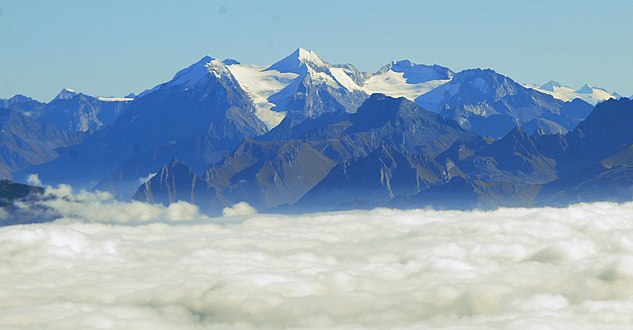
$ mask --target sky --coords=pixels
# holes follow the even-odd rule
[[[244,63],[263,65],[271,64],[300,47],[313,50],[330,63],[354,63],[360,70],[374,72],[391,60],[409,59],[417,63],[444,65],[455,71],[471,68],[491,68],[522,83],[542,83],[553,79],[577,89],[585,83],[625,95],[633,94],[632,36],[633,26],[633,1],[623,0],[588,1],[584,0],[542,0],[520,1],[492,0],[412,1],[299,1],[191,0],[185,1],[149,0],[56,0],[0,0],[0,99],[19,93],[44,101],[50,100],[63,88],[72,88],[91,95],[120,96],[139,92],[170,79],[178,71],[205,56],[236,59]]]

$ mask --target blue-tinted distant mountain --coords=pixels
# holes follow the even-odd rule
[[[300,210],[310,210],[364,208],[384,205],[400,207],[469,208],[488,208],[502,206],[530,206],[540,204],[564,205],[572,202],[605,200],[624,201],[633,198],[632,178],[633,168],[633,130],[629,127],[633,120],[633,101],[624,99],[619,101],[608,101],[599,105],[593,113],[573,131],[565,135],[557,134],[551,135],[539,130],[531,135],[516,127],[499,140],[488,140],[477,137],[460,141],[433,158],[422,158],[400,153],[391,146],[385,146],[367,156],[337,166],[295,205]]]
[[[223,160],[227,153],[227,148],[231,148],[231,143],[224,146],[220,145],[222,142],[207,136],[193,136],[193,137],[182,139],[144,151],[136,153],[99,182],[94,188],[98,190],[112,192],[116,197],[125,199],[130,198],[137,189],[139,184],[139,180],[146,177],[153,172],[161,169],[163,165],[167,164],[174,158],[178,159],[188,166],[191,164],[192,171],[199,173],[203,173],[211,165]]]
[[[386,203],[398,196],[413,195],[427,189],[442,180],[444,168],[433,160],[427,158],[423,155],[412,155],[404,153],[389,145],[382,145],[364,157],[340,164],[331,170],[328,175],[304,196],[294,207],[303,211],[309,211],[360,208],[372,208],[386,205]]]
[[[54,125],[63,130],[93,133],[103,128],[112,124],[127,107],[132,99],[128,98],[117,98],[95,97],[91,96],[68,89],[64,89],[50,102],[45,106],[38,117],[38,121],[42,123]]]
[[[600,161],[606,157],[613,155],[633,143],[633,100],[625,98],[618,100],[609,100],[599,104],[589,116],[586,120],[581,123],[571,132],[566,136],[566,140],[569,145],[567,152],[568,162],[565,168],[566,172],[571,172],[581,168],[590,166]]]
[[[554,82],[528,88],[491,70],[472,69],[456,73],[445,67],[415,64],[407,60],[392,62],[373,74],[358,71],[353,65],[331,65],[312,52],[299,49],[271,66],[257,66],[207,57],[177,73],[173,79],[148,90],[130,100],[123,98],[95,98],[66,89],[48,105],[20,96],[0,102],[10,108],[1,122],[0,175],[24,178],[25,174],[36,172],[47,184],[66,183],[113,192],[117,197],[141,200],[166,204],[181,200],[197,204],[206,212],[218,213],[225,207],[244,200],[262,211],[296,212],[384,206],[392,207],[479,208],[566,203],[583,200],[625,200],[633,198],[630,187],[633,164],[632,100],[599,102],[597,109],[582,99],[594,100],[600,89],[587,86],[572,92],[579,97],[561,101],[562,84]]]
[[[576,90],[570,87],[562,85],[562,84],[555,81],[550,81],[540,86],[536,85],[526,85],[528,87],[553,96],[558,99],[565,101],[571,101],[575,99],[580,99],[595,106],[598,103],[612,98],[617,99],[622,97],[615,92],[611,93],[602,88],[596,87],[592,87],[587,84]]]
[[[575,105],[584,108],[591,108],[588,104],[569,104],[545,94],[525,87],[502,75],[490,70],[473,69],[456,73],[451,81],[417,98],[416,103],[432,111],[440,113],[456,120],[464,127],[479,134],[499,138],[503,136],[514,127],[541,118],[549,120],[561,126],[543,125],[536,125],[543,129],[552,129],[551,133],[561,133],[559,129],[569,130],[575,128],[568,118],[570,113],[576,113],[568,110],[566,114],[562,109]],[[577,123],[585,118],[572,118]]]
[[[418,154],[412,158],[419,162],[412,165],[420,174],[419,185],[426,187],[424,180],[437,181],[436,177],[441,170],[439,166],[433,164],[434,170],[424,169],[423,159],[429,160],[426,165],[434,163],[430,159],[452,145],[455,141],[472,139],[473,135],[460,127],[456,122],[425,110],[403,98],[396,99],[375,93],[353,114],[341,114],[329,113],[294,124],[287,118],[277,127],[261,138],[259,142],[247,140],[230,156],[208,170],[205,177],[211,188],[217,191],[217,197],[209,202],[215,211],[241,201],[246,201],[262,210],[294,204],[320,181],[333,175],[330,171],[334,166],[359,159],[359,164],[376,162],[383,158],[370,156],[377,150],[393,150],[393,154]],[[362,179],[361,169],[374,165],[350,166]],[[365,184],[384,187],[378,178]],[[349,196],[359,192],[350,185]],[[401,176],[396,173],[394,181],[399,184],[405,181],[397,179]],[[337,182],[338,178],[333,177],[330,181]],[[400,191],[400,187],[393,187],[394,191]],[[338,165],[346,169],[350,165]],[[336,204],[343,202],[339,199]]]
[[[561,177],[545,186],[539,195],[539,201],[544,204],[564,205],[569,203],[605,200],[616,201],[630,201],[633,197],[633,130],[630,125],[633,121],[633,100],[623,98],[619,100],[611,100],[600,103],[588,118],[566,136],[565,154],[561,158]]]
[[[208,147],[223,152],[228,152],[237,146],[243,138],[263,134],[266,130],[265,125],[254,115],[255,109],[250,99],[221,60],[206,57],[176,74],[172,80],[144,92],[135,98],[113,124],[87,139],[82,145],[66,150],[60,159],[35,169],[46,182],[68,182],[85,187],[93,185],[112,173],[127,160],[140,153],[171,144],[177,144],[195,137],[204,137],[209,143]],[[140,163],[136,171],[146,176],[161,169],[154,163]],[[118,177],[123,181],[114,184],[122,184],[139,178],[124,174]],[[173,159],[175,155],[163,155],[162,159]],[[67,168],[73,168],[73,173],[63,170]],[[167,153],[178,151],[167,148]]]
[[[83,139],[83,134],[76,132],[69,132],[61,130],[51,125],[40,123],[30,116],[25,115],[17,110],[0,109],[0,178],[11,178],[13,172],[35,165],[46,163],[58,157],[57,148],[64,147],[80,143]]]
[[[435,80],[442,80],[451,79],[454,74],[450,69],[437,65],[424,65],[416,64],[408,60],[403,60],[399,61],[393,62],[389,65],[388,64],[389,69],[395,72],[399,72],[404,74],[403,76],[408,84],[417,84]],[[387,68],[383,68],[384,71]]]
[[[218,192],[217,196],[210,204],[214,210],[219,211],[224,207],[234,204],[240,201],[247,201],[256,208],[264,210],[282,205],[294,203],[325,176],[334,165],[334,161],[325,155],[317,146],[296,140],[268,142],[259,142],[247,140],[233,153],[222,162],[210,168],[205,174],[205,178],[211,187]]]
[[[0,109],[10,109],[29,116],[37,117],[43,109],[46,103],[42,103],[31,98],[20,94],[18,94],[8,99],[0,99]]]

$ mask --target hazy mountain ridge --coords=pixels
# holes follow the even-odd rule
[[[175,74],[173,78],[132,98],[92,97],[67,89],[46,105],[20,95],[0,103],[12,109],[12,116],[30,124],[34,131],[48,130],[49,141],[60,141],[40,151],[34,147],[23,152],[22,157],[38,154],[40,158],[21,161],[6,144],[0,154],[11,156],[0,164],[0,173],[7,177],[17,172],[19,179],[35,171],[48,183],[70,183],[79,187],[111,191],[118,197],[165,203],[186,200],[214,213],[243,200],[262,210],[297,211],[381,206],[488,207],[507,205],[535,205],[553,200],[552,194],[575,191],[563,182],[600,182],[628,176],[628,147],[633,141],[622,125],[630,122],[625,112],[614,114],[606,110],[592,111],[592,106],[578,97],[568,100],[525,86],[488,68],[454,72],[442,66],[416,64],[408,60],[393,61],[374,73],[361,72],[352,65],[329,64],[315,53],[301,48],[269,67],[247,65],[231,59],[222,61],[208,56]],[[599,102],[597,109],[631,106],[624,100]],[[540,89],[554,91],[561,86],[553,83]],[[585,87],[576,93],[595,93]],[[613,121],[616,129],[603,129]]]

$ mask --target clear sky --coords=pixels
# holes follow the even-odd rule
[[[523,83],[543,83],[551,79],[576,88],[587,83],[626,95],[633,95],[633,0],[492,0],[380,1],[218,0],[169,1],[165,0],[0,0],[0,99],[21,93],[46,102],[66,86],[89,94],[118,96],[141,91],[171,78],[175,72],[206,55],[223,58],[230,57],[245,63],[268,65],[301,47],[313,50],[330,63],[352,63],[364,71],[375,71],[391,60],[406,58],[418,63],[445,65],[456,71],[473,67],[492,68]]]

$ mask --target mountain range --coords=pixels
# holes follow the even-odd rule
[[[67,183],[80,188],[109,191],[118,197],[166,204],[181,200],[193,202],[209,213],[218,213],[227,206],[244,201],[263,211],[292,212],[357,208],[398,207],[469,208],[479,207],[553,205],[592,200],[630,200],[630,166],[633,162],[632,101],[590,86],[574,90],[552,81],[541,86],[523,85],[491,69],[472,69],[456,72],[442,66],[416,64],[407,60],[393,61],[374,73],[361,72],[351,64],[330,64],[311,51],[299,49],[269,67],[244,64],[232,59],[221,60],[207,56],[177,73],[171,80],[129,97],[93,97],[66,88],[47,104],[19,95],[0,102],[0,176],[21,181],[30,173],[37,173],[46,184]]]

